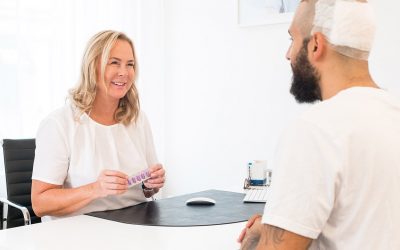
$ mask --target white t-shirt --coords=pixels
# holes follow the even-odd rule
[[[117,124],[109,126],[102,125],[94,121],[84,112],[80,117],[76,115],[78,111],[70,104],[55,111],[42,121],[37,134],[34,165],[32,179],[56,185],[62,185],[66,188],[72,188],[95,182],[102,170],[107,169],[120,171],[130,176],[158,162],[157,161],[151,130],[147,119],[143,112],[140,112],[137,122],[129,125]],[[85,207],[69,215],[83,214],[88,212],[122,208],[146,201],[140,184],[130,188],[123,195],[114,195],[94,200]],[[53,219],[57,217],[47,216],[41,220]]]
[[[343,91],[328,100],[315,105],[291,126],[281,138],[275,161],[270,195],[266,204],[262,222],[279,227],[303,236],[314,239],[310,249],[400,249],[400,101],[381,89],[363,87],[354,87]]]

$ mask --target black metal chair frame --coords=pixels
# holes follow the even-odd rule
[[[2,217],[3,225],[3,229],[6,229],[7,227],[7,218],[8,212],[7,205],[11,206],[21,211],[23,215],[24,219],[24,225],[30,225],[31,223],[31,217],[29,211],[26,207],[22,206],[19,205],[10,201],[5,198],[0,197],[0,202],[3,203],[3,219]]]
[[[30,225],[32,222],[32,216],[36,216],[33,211],[30,212],[26,205],[24,206],[14,201],[19,196],[14,191],[10,190],[12,185],[18,185],[22,183],[17,182],[16,179],[24,178],[25,182],[21,184],[31,184],[31,179],[26,178],[26,172],[30,173],[30,178],[33,167],[33,163],[35,146],[35,139],[4,139],[2,145],[3,145],[5,174],[7,190],[7,198],[0,197],[0,203],[3,203],[2,224],[2,228],[6,230],[9,215],[8,210],[9,210],[9,206],[18,210],[22,213],[23,217],[23,225]],[[23,170],[16,170],[9,166],[17,161],[28,161],[24,165]],[[13,151],[21,151],[22,149],[29,152],[25,154],[27,158],[20,156],[19,152],[10,152]],[[29,191],[30,196],[30,185],[28,191],[26,185],[25,187],[19,187],[24,190],[24,195]],[[17,176],[19,177],[14,176],[22,173],[24,173],[25,177]],[[29,202],[28,206],[31,206],[29,198]],[[32,149],[33,151],[33,158],[32,155]],[[36,221],[39,219],[35,219]]]

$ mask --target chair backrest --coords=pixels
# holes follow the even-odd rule
[[[3,221],[2,217],[3,211],[3,203],[0,202],[0,216],[1,214],[0,218],[1,216],[0,223],[0,229],[4,228],[3,227]]]
[[[3,139],[4,164],[6,181],[7,195],[8,200],[10,201],[26,207],[29,211],[31,216],[31,224],[41,222],[41,218],[36,216],[32,209],[31,198],[32,172],[35,153],[35,139]],[[8,228],[24,225],[24,221],[21,213],[18,209],[8,206],[7,227]]]

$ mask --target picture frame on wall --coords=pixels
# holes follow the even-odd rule
[[[299,4],[300,0],[237,0],[238,22],[239,26],[244,27],[248,26],[265,25],[284,23],[288,23],[292,20],[295,10]]]

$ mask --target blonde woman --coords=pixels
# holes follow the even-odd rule
[[[91,212],[122,208],[143,202],[156,193],[164,186],[165,172],[161,164],[157,162],[150,126],[146,117],[140,109],[138,94],[135,84],[137,72],[137,59],[132,41],[124,33],[113,31],[104,31],[97,34],[89,41],[83,58],[80,79],[76,87],[72,89],[66,106],[50,114],[41,124],[36,137],[36,148],[32,182],[32,202],[35,213],[45,221],[60,217],[69,216]],[[128,187],[128,177],[149,167],[151,178],[139,185]]]

